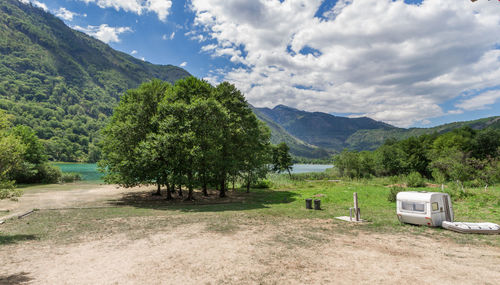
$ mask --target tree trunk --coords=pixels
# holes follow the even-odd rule
[[[167,195],[166,200],[172,200],[171,189],[171,187],[169,183],[166,184],[167,190]]]
[[[180,183],[178,186],[178,195],[181,197],[183,197],[182,186]]]
[[[207,188],[207,184],[208,183],[204,182],[202,188],[202,192],[205,197],[208,196]]]
[[[292,177],[291,174],[289,167],[287,170],[290,177],[291,178]]]
[[[186,200],[194,200],[193,197],[193,190],[192,179],[192,175],[190,172],[188,175],[188,198],[187,196]]]
[[[232,183],[232,190],[234,193],[235,189],[235,176],[233,176]]]
[[[157,191],[154,193],[152,194],[155,196],[161,196],[161,186],[159,182],[157,184]]]
[[[251,184],[249,179],[247,182],[246,189],[246,193],[249,193],[250,191],[250,186]]]
[[[221,198],[226,197],[225,190],[225,179],[222,179],[220,183],[220,190],[219,197]]]

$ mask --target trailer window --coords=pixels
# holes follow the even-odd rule
[[[439,203],[436,202],[432,203],[432,211],[438,211],[439,207],[438,208],[438,204]]]
[[[408,202],[402,201],[401,208],[406,211],[421,212],[425,212],[425,203],[412,202]]]

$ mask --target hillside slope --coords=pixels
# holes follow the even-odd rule
[[[332,151],[340,151],[346,147],[346,140],[353,134],[360,130],[373,129],[378,129],[391,130],[396,128],[383,122],[379,122],[369,118],[364,117],[360,118],[351,118],[334,116],[329,114],[318,112],[306,112],[282,105],[279,105],[272,109],[266,108],[257,108],[257,110],[264,114],[274,122],[280,125],[289,133],[299,139],[309,144],[323,148]]]
[[[271,131],[271,142],[274,144],[285,142],[290,148],[290,153],[295,156],[314,159],[321,158],[327,158],[331,155],[328,151],[322,148],[306,143],[290,134],[280,125],[272,120],[266,115],[253,106],[251,106],[252,109],[257,118],[267,124]]]
[[[124,53],[114,50],[106,44],[102,42],[70,28],[53,15],[33,6],[24,4],[16,0],[1,0],[0,5],[0,107],[15,116],[15,124],[23,124],[31,126],[45,143],[52,159],[66,161],[91,159],[97,155],[94,145],[97,132],[104,124],[122,93],[129,88],[135,88],[142,82],[155,78],[173,82],[190,74],[184,69],[170,65],[154,65],[132,57]]]
[[[349,149],[360,150],[374,150],[383,143],[386,139],[393,138],[399,140],[408,138],[414,136],[419,136],[425,134],[439,133],[440,134],[448,132],[458,128],[466,127],[467,126],[477,130],[488,128],[500,129],[500,116],[496,116],[494,117],[484,118],[476,120],[450,123],[430,128],[414,128],[406,129],[400,128],[368,130],[360,130],[351,135],[346,141],[346,144]]]

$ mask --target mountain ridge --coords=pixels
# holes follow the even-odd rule
[[[66,161],[87,160],[93,161],[92,156],[98,157],[96,144],[98,140],[98,130],[102,128],[120,97],[126,90],[137,87],[142,82],[156,78],[173,83],[178,79],[191,76],[185,69],[171,65],[155,65],[135,58],[127,54],[113,49],[108,45],[92,37],[68,27],[63,21],[51,14],[29,4],[22,3],[17,0],[1,0],[0,8],[0,108],[15,116],[13,123],[31,126],[47,147],[50,159]]]

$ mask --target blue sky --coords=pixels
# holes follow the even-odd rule
[[[318,111],[347,116],[366,116],[402,127],[427,127],[450,122],[500,115],[500,5],[497,1],[443,0],[405,1],[375,0],[187,0],[23,0],[44,8],[62,19],[69,26],[87,33],[106,42],[114,48],[155,64],[171,64],[183,67],[192,74],[214,84],[226,80],[236,85],[253,105],[269,107],[281,104],[309,111]]]

